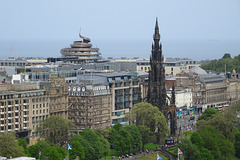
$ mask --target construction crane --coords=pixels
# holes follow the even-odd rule
[[[10,53],[10,57],[8,58],[13,58],[11,57],[12,55],[13,47],[12,45]]]

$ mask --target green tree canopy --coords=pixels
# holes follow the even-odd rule
[[[27,144],[28,144],[26,140],[27,139],[23,139],[19,138],[18,141],[19,146],[22,146],[24,150],[24,152],[27,156],[28,152],[27,149]]]
[[[69,144],[73,147],[72,148],[69,152],[69,159],[71,160],[75,160],[77,156],[78,156],[80,160],[86,159],[85,158],[84,147],[81,145],[79,141],[74,141]]]
[[[187,160],[200,159],[200,152],[197,146],[191,143],[190,139],[184,138],[186,139],[182,139],[181,141],[182,142],[178,144],[178,146],[181,150],[183,152],[184,158],[185,159]]]
[[[214,114],[208,122],[208,124],[212,126],[219,135],[224,139],[226,139],[232,142],[234,142],[235,136],[234,126],[232,122],[226,119],[225,118],[222,114]]]
[[[122,154],[127,151],[128,151],[133,147],[134,141],[132,136],[120,123],[115,123],[113,127],[112,126],[111,131],[109,135],[109,141],[111,145],[112,145],[114,149]]]
[[[240,157],[240,133],[236,133],[235,137],[235,141],[234,148],[235,146],[236,155],[239,159]]]
[[[139,125],[138,127],[140,131],[142,138],[142,150],[144,150],[144,148],[145,144],[149,143],[155,140],[156,137],[155,137],[153,132],[151,131],[149,127],[143,125]]]
[[[236,56],[233,58],[232,59],[230,53],[225,53],[223,57],[222,58],[217,60],[216,59],[214,60],[210,60],[212,61],[207,60],[203,62],[202,61],[201,68],[202,68],[206,70],[210,70],[220,72],[225,72],[226,69],[226,72],[232,72],[233,70],[237,70],[235,71],[240,72],[240,55]]]
[[[198,129],[197,131],[200,135],[204,141],[204,148],[207,148],[210,152],[211,150],[211,152],[214,157],[215,160],[220,159],[220,150],[218,145],[220,144],[218,143],[221,139],[217,133],[215,132],[214,128],[208,125],[208,126],[204,127],[206,128],[201,128],[201,130]]]
[[[210,119],[212,115],[217,114],[219,114],[219,111],[214,109],[209,108],[207,109],[206,109],[198,119],[199,120],[209,120]]]
[[[48,141],[61,146],[65,144],[64,142],[68,140],[70,129],[73,125],[71,121],[67,119],[64,119],[58,116],[53,115],[48,118],[43,122],[41,124],[38,130],[41,134],[41,137],[45,137]]]
[[[91,146],[94,150],[95,152],[93,156],[93,159],[98,159],[102,158],[107,151],[110,147],[110,144],[103,140],[101,139],[105,139],[96,131],[94,131],[90,129],[84,129],[81,133],[82,138],[86,140]]]
[[[9,158],[11,157],[15,158],[14,157],[24,156],[25,154],[24,155],[24,150],[22,146],[20,146],[16,138],[15,134],[8,132],[4,132],[6,133],[0,133],[0,154],[1,156]]]
[[[65,150],[63,148],[54,146],[50,146],[52,147],[49,147],[43,152],[42,157],[46,157],[45,159],[47,158],[49,160],[56,160],[56,159],[60,160],[64,159],[66,155],[67,155]]]
[[[45,141],[42,140],[38,141],[35,145],[31,145],[31,146],[27,148],[28,156],[36,158],[39,158],[39,150],[42,154],[43,152],[44,153],[47,148],[52,147]],[[41,158],[42,156],[42,155],[41,153]]]
[[[135,149],[140,149],[140,148],[142,144],[142,136],[137,126],[135,125],[126,125],[124,128],[129,132],[133,139],[133,141],[132,148]]]
[[[95,155],[96,153],[92,145],[80,135],[75,135],[71,137],[70,142],[71,143],[77,141],[84,147],[85,159],[86,160],[90,160],[95,159]]]
[[[159,108],[149,103],[146,103],[143,102],[135,104],[131,110],[130,114],[130,118],[133,120],[136,119],[136,125],[138,126],[143,125],[149,127],[152,132],[156,134],[156,139],[157,143],[163,142],[169,130],[168,129],[166,119],[162,112],[160,112]]]
[[[231,54],[229,53],[225,53],[223,57],[222,58],[222,59],[227,58],[231,58]]]

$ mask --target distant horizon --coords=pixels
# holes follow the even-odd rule
[[[240,54],[240,40],[179,40],[163,39],[162,37],[161,42],[163,46],[163,54],[165,58],[187,58],[199,61],[203,60],[207,60],[220,59],[226,53],[230,53],[232,57],[236,56]],[[71,39],[58,39],[54,40],[50,39],[37,39],[25,40],[27,39],[6,40],[0,39],[0,58],[8,58],[10,55],[11,48],[13,45],[12,57],[16,57],[17,54],[19,58],[20,57],[61,57],[60,50],[66,47],[70,47],[70,44],[74,42],[81,39],[75,37]],[[154,40],[148,39],[137,40],[129,39],[125,40],[121,40],[94,39],[90,37],[92,46],[100,49],[101,56],[106,59],[109,57],[118,58],[124,57],[129,58],[139,57],[140,58],[149,58],[151,53],[151,45]]]

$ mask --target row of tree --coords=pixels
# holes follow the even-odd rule
[[[240,122],[237,114],[240,110],[240,106],[238,102],[222,114],[216,110],[212,109],[206,109],[204,113],[200,116],[197,122],[197,131],[193,133],[190,139],[186,138],[182,139],[178,146],[184,153],[184,159],[188,160],[193,159],[200,160],[213,160],[230,159],[234,159],[236,155],[240,159],[240,137],[239,126]]]
[[[27,143],[26,140],[18,139],[19,143],[17,145],[15,135],[11,133],[0,134],[0,136],[4,136],[5,138],[0,137],[0,155],[8,157],[16,157],[24,155],[37,158],[53,160],[54,159],[64,159],[67,155],[67,144],[71,144],[72,148],[69,152],[69,158],[74,159],[76,158],[88,160],[99,159],[110,154],[110,148],[120,155],[127,153],[134,152],[140,149],[144,149],[144,145],[149,142],[158,143],[163,141],[167,135],[168,131],[167,123],[163,113],[160,112],[158,108],[148,103],[138,103],[131,109],[130,114],[125,118],[129,118],[131,122],[137,125],[122,125],[117,123],[111,127],[99,130],[84,129],[79,135],[69,136],[70,129],[74,126],[71,121],[62,118],[57,116],[51,116],[42,123],[38,130],[42,138],[46,139],[40,141],[34,145],[27,147]],[[9,143],[9,138],[12,138],[11,143]]]
[[[215,60],[217,59],[211,60],[207,60],[203,62],[202,61],[201,68],[203,68],[205,70],[210,70],[218,72],[232,72],[234,69],[236,72],[240,72],[240,55],[236,56],[233,58],[230,57],[232,56],[228,53],[226,53],[221,59]]]

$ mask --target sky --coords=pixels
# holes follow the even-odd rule
[[[124,41],[130,43],[136,41],[148,42],[149,47],[144,50],[148,50],[151,48],[152,38],[156,17],[158,18],[161,38],[162,43],[170,41],[204,40],[208,41],[231,40],[240,41],[240,0],[157,0],[123,0],[119,1],[109,0],[43,0],[39,1],[31,0],[0,0],[0,40],[35,40],[39,41],[50,40],[67,40],[64,46],[68,46],[75,40],[79,40],[78,33],[81,27],[81,34],[90,38],[93,44],[98,45],[99,48],[103,47],[106,51],[107,46],[104,41],[116,42],[115,46],[120,45],[116,48],[122,48],[124,44],[119,43]]]

